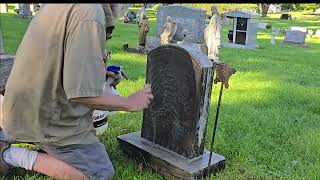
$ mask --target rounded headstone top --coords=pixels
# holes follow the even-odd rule
[[[174,49],[182,52],[189,55],[194,59],[203,67],[212,67],[213,65],[212,61],[202,52],[200,50],[193,47],[189,45],[181,44],[168,44],[166,45],[162,45],[152,50],[147,54],[150,55],[155,53],[155,52],[164,50],[165,49],[172,50]]]

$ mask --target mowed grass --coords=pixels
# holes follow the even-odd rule
[[[306,42],[311,48],[303,48],[281,44],[284,37],[281,33],[276,37],[277,45],[270,45],[271,30],[259,29],[258,38],[259,49],[254,50],[221,48],[221,57],[222,61],[229,64],[238,71],[230,78],[230,88],[224,90],[222,100],[220,116],[214,151],[226,157],[226,169],[210,179],[320,179],[320,173],[320,81],[320,39],[307,39]],[[109,129],[99,137],[104,144],[115,167],[116,173],[114,179],[125,180],[139,179],[143,180],[156,179],[165,179],[149,169],[142,169],[140,165],[134,161],[125,157],[118,145],[116,138],[119,135],[140,130],[142,122],[142,113],[126,113],[122,112],[110,117]],[[107,44],[107,48],[112,51],[112,58],[109,63],[123,65],[130,79],[126,81],[122,81],[118,87],[120,94],[126,96],[143,87],[145,82],[146,62],[146,56],[122,52],[122,45],[128,42],[130,47],[136,47],[138,40],[138,26],[133,24],[123,24],[116,20],[116,29],[111,40]],[[10,14],[1,14],[0,24],[4,39],[6,52],[14,54],[17,49],[29,22],[28,20],[22,20]],[[291,21],[279,21],[280,13],[259,20],[284,28],[291,26],[302,26],[312,29],[320,29],[320,16],[301,17]],[[210,115],[205,147],[209,148],[213,123],[219,91],[219,85],[213,85],[213,91],[211,99]],[[27,172],[25,176],[23,171],[18,178],[31,179],[51,179],[35,173]],[[150,36],[155,35],[155,19],[150,19]],[[227,40],[227,32],[231,26],[226,26],[223,30],[223,40]]]

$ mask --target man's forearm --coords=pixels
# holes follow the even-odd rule
[[[73,102],[80,103],[90,107],[93,109],[107,111],[121,111],[136,112],[141,111],[148,108],[152,99],[153,99],[152,91],[151,86],[150,84],[146,84],[144,89],[142,89],[130,95],[126,98],[124,98],[120,96],[116,96],[106,92],[100,96],[96,97],[88,97],[74,98],[70,100]]]
[[[126,98],[124,98],[120,96],[116,96],[109,93],[105,93],[100,96],[96,97],[87,97],[75,98],[71,99],[72,102],[76,102],[90,107],[93,109],[107,111],[126,111],[128,110],[126,102]]]

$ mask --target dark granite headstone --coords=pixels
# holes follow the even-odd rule
[[[290,20],[291,18],[291,14],[282,14],[280,17],[281,20]]]
[[[10,74],[11,70],[13,66],[15,56],[8,55],[5,53],[3,40],[2,39],[2,34],[0,30],[0,91],[3,91],[5,88],[7,81],[8,78]]]
[[[190,34],[189,35],[192,43],[204,43],[204,34],[206,15],[205,17],[206,12],[203,10],[193,8],[181,5],[169,5],[167,6],[161,6],[158,8],[157,15],[157,24],[156,28],[157,36],[159,37],[162,32],[163,25],[166,23],[167,16],[171,16],[173,19],[177,24],[177,30],[173,38],[174,40],[179,41],[183,40],[184,36],[183,35],[183,30],[187,30]]]
[[[212,76],[212,64],[208,61],[190,57],[189,53],[178,48],[168,47],[164,47],[152,52],[148,55],[147,78],[145,83],[150,83],[152,87],[152,91],[155,98],[152,102],[148,110],[144,111],[142,131],[141,136],[149,140],[188,158],[192,158],[203,153],[203,149],[204,137],[208,115],[208,99],[206,99],[205,106],[200,107],[200,103],[204,103],[205,94],[201,92],[211,93],[209,87],[202,86],[202,81],[208,76]],[[207,116],[202,118],[206,122],[199,122],[201,116]],[[207,86],[211,82],[205,82]]]
[[[127,16],[129,20],[129,22],[132,22],[136,17],[136,13],[133,11],[128,11]]]
[[[2,37],[2,34],[0,30],[0,55],[5,54],[4,45]]]
[[[204,148],[207,123],[209,114],[210,100],[213,76],[213,65],[209,58],[197,49],[188,45],[164,45],[153,50],[148,53],[146,83],[152,84],[151,85],[154,98],[148,109],[144,111],[141,135],[140,132],[131,133],[124,135],[118,137],[120,145],[126,154],[136,157],[139,160],[144,160],[151,167],[161,174],[168,178],[185,179],[196,179],[205,175],[208,164],[209,154]],[[214,153],[211,168],[214,171],[224,168],[224,157]]]
[[[284,42],[288,43],[297,44],[301,44],[301,45],[305,44],[305,38],[307,33],[307,29],[303,27],[290,27],[287,31],[285,35]]]
[[[7,80],[10,74],[14,61],[14,56],[2,54],[0,54],[0,91],[4,90],[7,82]]]

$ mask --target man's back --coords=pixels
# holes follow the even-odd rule
[[[70,102],[69,98],[97,96],[102,93],[102,86],[105,79],[102,57],[104,53],[105,43],[105,19],[103,10],[100,4],[52,4],[48,5],[44,5],[31,22],[17,52],[15,62],[11,73],[7,83],[4,101],[2,127],[8,131],[11,135],[19,141],[26,142],[53,143],[57,145],[80,144],[89,144],[98,142],[92,123],[91,118],[92,110],[84,106]]]

